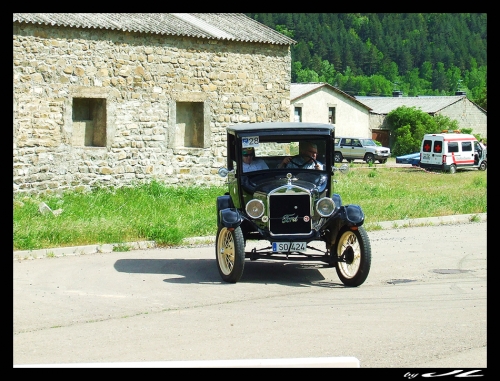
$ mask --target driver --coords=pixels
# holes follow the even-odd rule
[[[299,155],[292,157],[285,157],[282,162],[278,166],[278,168],[295,168],[314,169],[323,170],[323,164],[316,160],[318,151],[316,143],[310,142],[299,142]]]

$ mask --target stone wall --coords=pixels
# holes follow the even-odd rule
[[[474,134],[480,134],[482,137],[487,138],[487,115],[485,111],[483,111],[468,99],[464,97],[464,98],[440,111],[439,114],[450,117],[452,119],[457,121],[460,129],[465,128],[471,128]]]
[[[84,29],[14,23],[13,43],[14,125],[13,174],[14,192],[59,192],[69,189],[89,189],[93,186],[121,186],[154,179],[170,185],[221,185],[225,181],[217,175],[218,168],[226,163],[226,126],[240,122],[288,121],[290,117],[290,94],[291,60],[289,46],[209,40],[104,30]],[[73,124],[72,113],[73,98],[104,98],[106,106],[107,141],[104,147],[74,146],[74,142],[80,133]],[[183,147],[174,144],[176,102],[202,102],[208,133],[203,148]]]

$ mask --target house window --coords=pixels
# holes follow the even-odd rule
[[[204,107],[204,102],[176,102],[176,133],[175,138],[176,146],[199,148],[203,148],[205,144]]]
[[[72,145],[77,146],[102,147],[106,147],[107,134],[106,133],[106,99],[94,98],[73,98],[73,103],[72,114],[73,124]]]
[[[302,108],[300,107],[295,107],[294,110],[294,121],[297,122],[302,122]]]
[[[336,122],[336,117],[335,113],[336,109],[335,107],[329,107],[328,116],[328,123],[333,124],[337,123]]]

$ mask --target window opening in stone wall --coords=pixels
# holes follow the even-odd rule
[[[73,123],[72,146],[78,146],[101,147],[106,147],[106,99],[90,98],[73,98],[73,109],[72,111]]]
[[[294,121],[297,122],[302,122],[302,108],[300,107],[295,107],[294,110]]]
[[[334,107],[329,107],[328,118],[329,125],[330,124],[335,124],[336,122],[336,108]]]
[[[205,129],[204,124],[204,106],[203,102],[176,102],[176,134],[175,138],[176,146],[180,146],[198,148],[204,148],[204,142]]]

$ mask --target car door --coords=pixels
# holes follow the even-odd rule
[[[361,143],[360,139],[352,139],[351,142],[352,147],[351,152],[351,158],[354,159],[363,159],[365,155],[366,150],[362,143]]]
[[[438,166],[442,164],[442,159],[444,146],[444,142],[442,138],[433,136],[433,137],[424,138],[422,145],[421,154],[422,152],[421,162],[424,164],[429,164]]]
[[[340,138],[340,140],[337,147],[337,150],[340,151],[344,159],[348,159],[350,154],[351,146],[351,139],[349,138]]]
[[[475,159],[475,153],[473,141],[468,140],[470,141],[462,141],[461,143],[460,160],[460,164],[464,166],[472,166],[476,164]]]

